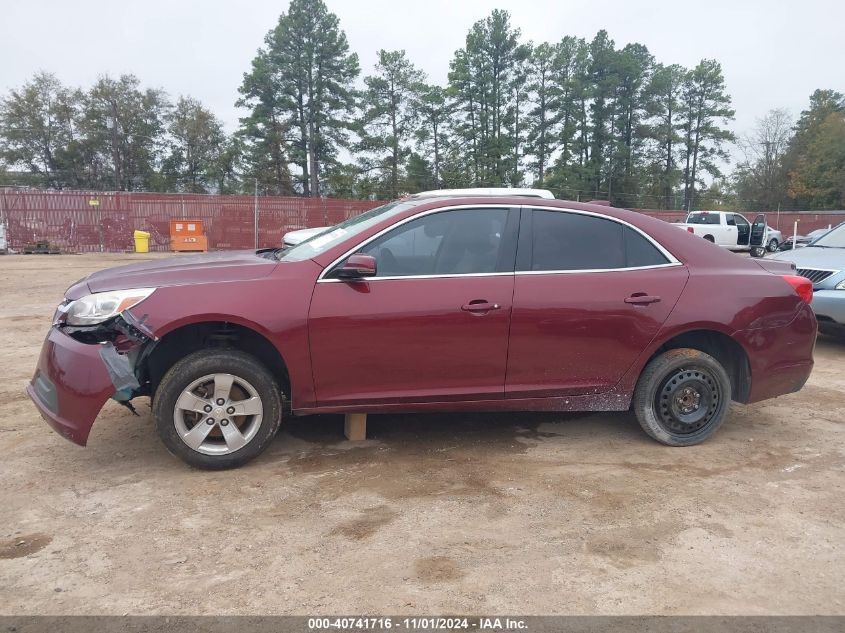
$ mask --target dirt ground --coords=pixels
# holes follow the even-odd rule
[[[683,449],[666,448],[644,436],[631,414],[390,415],[370,417],[370,441],[354,446],[342,441],[342,417],[289,418],[271,448],[253,464],[235,471],[211,473],[189,469],[167,453],[157,439],[146,400],[135,418],[114,402],[107,403],[84,450],[50,431],[24,393],[54,308],[68,285],[91,271],[156,255],[0,256],[0,614],[434,614],[465,613],[570,614],[845,614],[845,343],[820,338],[816,350],[816,370],[802,392],[753,406],[734,405],[722,430],[705,445]]]

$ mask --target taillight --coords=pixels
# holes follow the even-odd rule
[[[692,233],[694,233],[694,228],[692,227],[687,227],[687,232]]]
[[[811,281],[804,277],[796,275],[784,275],[783,278],[793,288],[800,298],[808,304],[812,302],[813,294],[813,285]]]

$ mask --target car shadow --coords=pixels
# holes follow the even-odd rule
[[[454,413],[378,414],[369,414],[367,422],[367,440],[360,442],[348,442],[344,435],[344,415],[287,416],[275,443],[296,450],[345,449],[386,447],[411,452],[419,450],[440,450],[446,447],[483,445],[492,450],[524,452],[530,445],[548,438],[565,438],[571,440],[590,435],[605,434],[609,437],[621,435],[635,437],[641,433],[633,415],[627,412],[530,412],[474,413]]]
[[[819,333],[816,342],[817,347],[827,350],[834,351],[840,351],[845,350],[845,336],[840,337]]]
[[[318,415],[294,416],[285,409],[280,431],[266,451],[257,459],[240,468],[245,469],[273,467],[280,463],[311,471],[330,470],[347,466],[357,467],[377,457],[401,461],[407,458],[439,461],[449,454],[471,461],[496,459],[521,455],[544,442],[581,446],[585,451],[616,440],[622,443],[651,441],[641,431],[634,416],[629,412],[543,412],[372,414],[368,416],[367,440],[353,443],[344,437],[344,415]],[[130,477],[151,469],[161,469],[163,474],[187,467],[165,450],[158,438],[149,406],[138,402],[138,418],[129,415],[115,403],[107,404],[105,419],[95,427],[87,450],[76,455],[84,455],[85,469],[95,467],[103,477],[112,472]]]

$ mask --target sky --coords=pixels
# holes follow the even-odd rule
[[[785,108],[797,118],[815,88],[829,88],[845,92],[845,0],[694,0],[593,0],[589,2],[565,0],[325,0],[330,10],[337,14],[353,51],[359,54],[363,74],[371,72],[378,49],[405,49],[410,59],[436,83],[444,83],[454,51],[462,46],[470,26],[496,8],[506,9],[525,40],[558,42],[565,34],[591,39],[599,29],[606,29],[619,48],[632,41],[644,44],[660,63],[693,66],[704,57],[720,61],[737,116],[731,128],[741,136],[772,108]],[[199,99],[222,119],[228,131],[234,131],[243,112],[234,106],[239,85],[265,35],[289,4],[284,0],[136,0],[127,2],[111,0],[6,0],[0,12],[0,94],[19,86],[40,69],[55,73],[65,84],[88,87],[102,74],[135,73],[144,86],[163,88],[174,98],[182,93]]]

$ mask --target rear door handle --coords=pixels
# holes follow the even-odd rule
[[[654,303],[661,301],[661,297],[657,296],[648,295],[644,293],[636,293],[624,299],[625,303],[637,305],[646,305]]]
[[[493,310],[497,310],[502,307],[496,303],[491,303],[485,300],[474,300],[464,305],[460,308],[464,311],[472,313],[485,313]]]

